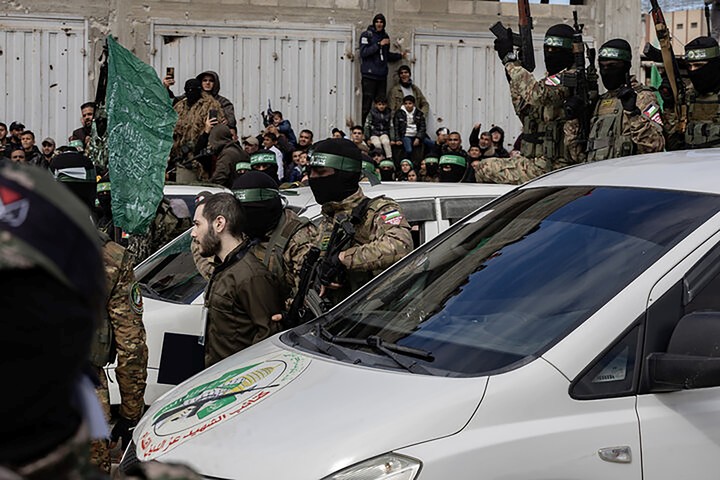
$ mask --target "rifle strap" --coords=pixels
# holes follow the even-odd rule
[[[366,197],[355,207],[353,209],[350,216],[350,220],[353,225],[359,225],[364,221],[370,206],[371,202],[382,198],[385,196],[380,196],[374,198]]]
[[[310,220],[306,218],[288,214],[287,210],[283,210],[281,217],[278,223],[278,227],[274,230],[269,240],[262,259],[263,263],[266,268],[270,269],[270,264],[271,258],[275,257],[276,260],[275,267],[282,269],[283,261],[282,257],[289,241],[298,230],[306,226]],[[282,273],[280,272],[272,272],[275,273]]]

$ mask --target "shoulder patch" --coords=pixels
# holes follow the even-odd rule
[[[392,210],[385,213],[380,216],[380,217],[384,224],[398,225],[403,221],[403,215],[397,210]]]
[[[558,74],[554,74],[556,75],[549,76],[545,78],[545,85],[550,86],[560,86],[561,82],[561,78]]]
[[[129,302],[132,309],[137,315],[142,315],[143,311],[143,300],[141,292],[139,283],[134,282],[129,290]]]
[[[660,108],[656,103],[651,103],[647,108],[643,110],[642,114],[652,121],[660,125],[664,125],[663,124],[660,112]]]
[[[360,43],[363,45],[365,45],[369,44],[369,40],[366,36],[362,36],[361,39]]]

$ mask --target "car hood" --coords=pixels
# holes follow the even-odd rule
[[[188,380],[155,402],[138,425],[133,435],[137,459],[187,463],[203,475],[222,478],[275,479],[279,478],[318,479],[365,459],[396,449],[456,433],[466,425],[483,397],[488,378],[443,378],[356,366],[294,350],[282,344],[277,336],[234,355]]]

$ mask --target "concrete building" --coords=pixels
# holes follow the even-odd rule
[[[79,123],[79,105],[93,96],[104,36],[111,34],[163,76],[167,66],[174,67],[178,94],[185,80],[208,68],[220,73],[222,94],[234,102],[241,134],[255,133],[262,127],[260,111],[266,109],[268,101],[293,123],[294,129],[311,128],[318,138],[325,138],[333,127],[360,122],[360,87],[358,39],[377,11],[386,14],[393,50],[408,52],[415,83],[423,89],[431,105],[430,132],[440,125],[461,131],[465,140],[475,122],[506,127],[508,142],[512,142],[520,127],[510,103],[504,72],[492,48],[493,38],[487,27],[499,20],[516,29],[517,5],[489,0],[108,0],[100,2],[89,0],[6,0],[0,3],[0,74],[5,81],[6,95],[0,102],[0,121],[21,120],[43,137],[52,136],[62,142]],[[538,77],[543,73],[541,42],[545,29],[557,22],[572,23],[572,10],[577,7],[588,41],[597,45],[612,37],[625,37],[638,50],[643,39],[640,2],[623,0],[587,0],[580,6],[538,4],[532,0]]]

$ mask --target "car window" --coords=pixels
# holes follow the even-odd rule
[[[417,359],[419,365],[458,375],[481,375],[513,368],[537,357],[583,322],[682,239],[720,209],[720,197],[683,192],[645,189],[598,187],[545,187],[517,191],[453,229],[451,233],[418,249],[381,279],[360,291],[320,320],[331,335],[365,339],[371,336],[406,347],[432,352],[433,359]],[[369,347],[356,346],[362,353],[374,351]]]
[[[436,217],[435,215],[434,198],[428,198],[430,199],[398,201],[399,204],[411,227],[411,232],[413,243],[413,248],[417,248],[419,245],[423,244],[426,240],[424,225],[426,221],[435,221]]]
[[[451,225],[494,199],[494,197],[473,197],[471,198],[456,198],[440,199],[440,203],[442,219],[449,221]]]
[[[180,303],[189,304],[198,297],[204,289],[207,282],[198,272],[190,251],[191,238],[189,229],[169,244],[140,265],[135,271],[136,277],[143,290],[143,294],[150,297]]]

